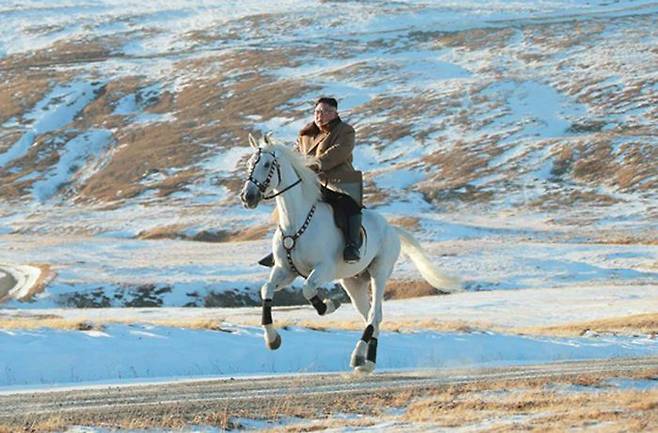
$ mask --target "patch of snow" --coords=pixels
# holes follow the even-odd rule
[[[59,159],[56,165],[46,172],[43,179],[34,183],[32,189],[32,194],[35,200],[39,202],[43,202],[55,195],[62,185],[69,183],[76,172],[83,171],[82,167],[87,164],[88,160],[93,159],[98,156],[107,149],[113,138],[111,131],[107,130],[89,130],[79,135],[66,143],[63,149],[59,153]]]
[[[38,102],[32,111],[25,115],[22,123],[26,131],[19,140],[4,153],[0,155],[0,168],[25,155],[37,136],[49,132],[65,127],[74,120],[78,113],[94,99],[98,90],[102,87],[103,83],[78,79],[65,85],[58,85],[44,98]]]
[[[295,119],[284,117],[274,117],[264,121],[259,115],[244,116],[253,122],[253,128],[260,130],[263,135],[272,131],[272,139],[276,142],[284,145],[293,146],[296,141],[299,130],[304,126],[306,122],[305,119]],[[251,151],[250,147],[247,148]]]
[[[502,97],[506,105],[507,113],[488,126],[488,130],[512,129],[522,127],[502,142],[507,143],[525,137],[541,137],[548,138],[561,136],[571,124],[568,119],[579,117],[586,113],[586,107],[569,100],[549,85],[532,81],[522,82],[502,82],[489,86],[482,94],[498,99]],[[504,157],[498,156],[497,160],[509,159],[509,156]],[[492,167],[499,164],[495,162],[491,162]],[[515,153],[521,152],[518,148]]]
[[[426,179],[426,174],[417,170],[403,169],[395,169],[393,170],[389,170],[383,173],[379,174],[373,178],[378,187],[388,189],[395,189],[402,190]]]
[[[16,284],[5,293],[0,292],[0,299],[7,295],[12,299],[21,299],[28,296],[31,290],[41,276],[42,272],[40,268],[28,265],[18,265],[14,264],[0,263],[0,268],[4,274],[8,274],[15,280]]]
[[[617,378],[606,381],[606,384],[610,385],[614,387],[626,390],[638,390],[645,391],[652,390],[658,388],[658,377],[651,379],[629,379]]]
[[[237,164],[244,159],[248,155],[252,154],[254,150],[250,147],[245,145],[241,146],[232,147],[222,152],[220,152],[203,161],[199,166],[206,171],[210,171],[216,175],[231,176],[237,171],[241,171],[246,170],[246,167],[241,167]]]

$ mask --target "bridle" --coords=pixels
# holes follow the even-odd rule
[[[277,188],[282,181],[280,165],[274,152],[264,151],[258,147],[256,160],[252,163],[248,179],[251,182],[257,187],[261,194],[263,199],[268,200],[276,197],[284,193],[303,181],[298,174],[298,180],[275,194],[267,196],[265,194],[270,185],[276,169],[278,180]],[[285,235],[283,228],[279,226],[282,238],[282,244],[286,252],[287,260],[290,267],[294,272],[305,278],[308,277],[301,273],[295,265],[292,258],[292,253],[296,245],[296,241],[307,229],[316,210],[316,204],[313,204],[302,226],[292,235]],[[253,177],[253,173],[263,153],[271,155],[273,159],[267,175],[263,183]]]
[[[269,187],[275,170],[276,168],[278,182],[277,187],[280,185],[282,179],[281,174],[280,165],[274,152],[264,151],[259,147],[257,151],[257,157],[251,167],[248,180],[254,184],[262,194],[262,198],[266,200],[272,199],[284,193],[300,183],[301,183],[302,179],[298,177],[298,180],[293,183],[282,190],[274,194],[266,196],[265,193]],[[273,160],[265,180],[261,182],[253,176],[254,171],[263,153],[270,154],[273,158]]]

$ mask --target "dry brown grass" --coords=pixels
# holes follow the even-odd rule
[[[105,419],[95,420],[92,424],[96,427],[107,428],[113,430],[145,430],[153,428],[166,428],[174,431],[181,430],[190,425],[207,425],[230,430],[238,426],[230,420],[228,412],[220,410],[216,412],[212,411],[203,415],[197,415],[188,418],[175,409],[171,410],[148,417],[141,417],[123,416],[113,417],[110,413]],[[66,430],[72,425],[78,425],[79,421],[73,421],[63,415],[54,415],[34,421],[26,420],[22,432],[31,433],[40,433],[61,432]],[[0,433],[17,433],[16,430],[0,426]]]
[[[626,245],[658,245],[658,231],[649,231],[641,235],[622,233],[594,233],[587,235],[590,237],[589,242],[603,244]],[[652,267],[654,269],[658,269],[655,263]]]
[[[49,264],[29,264],[32,266],[39,268],[41,272],[34,285],[30,288],[29,292],[25,297],[20,299],[22,301],[28,301],[34,297],[35,295],[43,292],[50,281],[56,276],[55,272]]]
[[[410,231],[416,231],[420,229],[420,218],[414,217],[405,216],[403,217],[393,218],[390,220],[390,224],[402,227]]]
[[[74,64],[87,63],[107,60],[111,56],[112,50],[116,48],[121,42],[119,38],[113,37],[98,37],[98,38],[62,40],[55,42],[49,47],[25,53],[14,54],[0,60],[0,70],[20,70],[20,71],[64,64]]]
[[[158,227],[142,231],[137,236],[138,239],[148,240],[169,239],[179,239],[206,242],[236,242],[258,240],[266,238],[271,229],[270,225],[255,226],[242,230],[237,230],[231,231],[227,230],[207,231],[202,231],[190,236],[185,233],[186,226],[178,224],[179,225],[170,225]]]
[[[232,242],[249,241],[261,239],[264,239],[271,230],[271,225],[264,225],[262,226],[255,226],[247,228],[243,230],[231,233],[228,237],[226,241]]]
[[[514,33],[514,29],[471,29],[463,31],[446,33],[438,33],[433,39],[435,44],[439,47],[447,47],[471,51],[475,51],[485,49],[500,49],[506,46],[509,39]]]
[[[416,400],[409,405],[403,418],[410,422],[432,422],[444,427],[464,427],[468,425],[480,432],[525,431],[559,432],[601,424],[605,426],[605,432],[629,431],[641,432],[649,426],[658,424],[658,390],[643,391],[635,390],[612,390],[600,389],[596,392],[574,389],[561,391],[547,388],[556,383],[589,387],[598,386],[607,377],[601,374],[590,377],[585,376],[569,378],[492,382],[485,382],[458,387],[450,387],[438,390],[434,395]]]
[[[587,332],[622,335],[641,335],[658,336],[658,314],[650,313],[576,323],[544,327],[509,328],[478,320],[453,320],[431,319],[405,320],[384,320],[381,326],[382,330],[390,332],[408,332],[420,330],[429,330],[439,332],[460,332],[491,331],[512,334],[574,337],[572,336],[581,336]],[[350,321],[339,321],[325,320],[321,322],[300,320],[277,320],[277,326],[298,326],[321,330],[339,329],[346,330],[361,330],[364,322],[355,319]]]
[[[0,329],[11,330],[31,330],[45,328],[51,329],[72,330],[103,330],[103,324],[111,322],[105,322],[102,324],[85,320],[73,320],[50,317],[47,316],[42,318],[0,318]]]
[[[178,406],[160,406],[137,411],[110,411],[94,415],[93,419],[81,413],[72,419],[60,414],[37,420],[25,420],[26,431],[43,432],[60,431],[72,424],[131,429],[163,428],[180,429],[187,425],[206,425],[229,429],[239,429],[238,417],[265,420],[276,423],[285,418],[298,417],[298,421],[264,430],[271,433],[314,431],[337,427],[364,427],[387,420],[401,426],[412,426],[420,422],[426,428],[442,428],[451,427],[470,428],[477,432],[536,431],[562,432],[570,429],[604,425],[606,432],[644,432],[658,421],[658,391],[619,390],[606,387],[611,373],[594,373],[525,379],[485,380],[457,385],[440,385],[427,388],[388,390],[356,397],[353,393],[324,395],[313,397],[296,395],[295,389],[305,390],[305,377],[294,378],[286,397],[271,400],[263,399],[247,402],[209,404],[201,410],[182,403]],[[658,378],[658,367],[645,371],[640,371],[628,377]],[[404,415],[390,415],[390,408],[404,409]],[[345,413],[363,415],[348,419],[336,415]],[[570,386],[577,385],[585,389]]]
[[[185,230],[186,226],[181,224],[175,224],[173,225],[169,225],[152,228],[142,231],[137,234],[137,239],[147,240],[170,239],[180,239],[185,237],[182,233]]]
[[[171,75],[187,79],[188,85],[173,92],[165,91],[143,108],[150,113],[170,113],[175,119],[162,124],[128,125],[130,118],[111,114],[118,98],[150,84],[141,77],[125,77],[109,82],[74,122],[74,128],[104,127],[114,129],[117,148],[112,160],[75,192],[82,201],[112,203],[153,189],[159,199],[197,180],[201,170],[192,169],[180,172],[214,151],[246,142],[246,135],[253,127],[245,115],[258,115],[265,121],[282,114],[296,118],[307,115],[293,100],[318,88],[309,78],[281,79],[268,73],[275,68],[295,68],[312,56],[353,60],[328,72],[327,76],[340,81],[347,77],[368,83],[378,80],[406,80],[395,60],[356,61],[355,53],[384,49],[393,54],[411,47],[440,50],[447,47],[474,59],[481,55],[481,62],[468,61],[478,75],[457,89],[427,90],[413,95],[382,94],[346,113],[356,121],[358,141],[377,150],[400,138],[411,137],[421,145],[441,131],[483,132],[476,141],[450,143],[449,149],[419,160],[427,168],[429,180],[418,188],[430,202],[488,202],[494,195],[484,188],[467,187],[469,182],[494,173],[514,183],[521,161],[512,161],[504,167],[488,167],[487,162],[504,150],[498,143],[510,131],[485,133],[484,127],[493,121],[498,107],[483,90],[499,79],[514,79],[521,70],[514,66],[520,60],[535,64],[543,77],[556,68],[592,67],[591,60],[571,47],[595,47],[601,42],[602,22],[535,23],[496,29],[473,29],[451,32],[415,32],[398,40],[381,38],[358,45],[334,41],[314,47],[292,44],[271,49],[245,46],[238,50],[219,50],[188,57],[183,52]],[[627,190],[653,191],[658,185],[654,167],[658,149],[642,137],[655,136],[654,128],[630,120],[610,131],[601,131],[605,122],[598,119],[582,119],[573,132],[584,135],[577,152],[555,152],[555,171],[575,178],[581,184],[596,186],[602,182]],[[48,65],[101,61],[115,55],[130,34],[112,37],[88,38],[55,43],[46,49],[27,54],[15,55],[0,60],[0,68],[7,78],[0,90],[0,121],[27,111],[43,96],[51,82],[62,81]],[[560,79],[549,79],[547,84],[588,104],[594,112],[607,113],[642,104],[651,107],[653,78],[648,78],[644,64],[638,62],[638,78],[625,77],[624,86],[606,83],[607,77],[630,65],[622,64],[614,54],[604,66],[611,72],[603,79],[600,74],[560,74]],[[221,32],[214,28],[195,30],[183,36],[201,46],[239,38],[244,27],[251,35],[276,36],[298,25],[312,25],[311,18],[293,22],[267,12],[228,22]],[[31,171],[40,171],[56,162],[57,148],[45,145],[50,137],[39,137],[37,147],[13,168],[25,165],[20,173],[0,173],[0,196],[16,200],[29,190],[30,183],[17,180]],[[584,192],[569,194],[564,188],[561,193],[541,198],[531,206],[550,209],[581,203],[593,205],[614,203],[609,196]],[[366,184],[366,204],[379,204],[390,199],[371,182]],[[611,141],[619,136],[638,136],[637,141],[621,146],[622,155],[611,155]],[[146,186],[139,183],[154,169],[166,174],[162,181]],[[9,130],[1,137],[0,150],[16,140]],[[31,31],[40,33],[52,31],[48,26],[36,25]],[[628,29],[630,37],[637,39],[647,32]],[[557,62],[553,54],[569,50],[565,58]],[[502,52],[495,62],[490,59],[490,50]],[[649,18],[634,17],[638,23],[649,23]],[[455,133],[435,140],[454,140]],[[367,123],[360,120],[368,118],[384,119]],[[233,192],[239,184],[227,181]],[[38,158],[43,162],[38,165],[27,162]],[[418,128],[432,117],[436,121]],[[464,95],[469,95],[469,104],[464,105]],[[558,146],[547,141],[539,146]]]
[[[468,322],[456,320],[452,321],[443,320],[426,320],[388,321],[384,320],[380,327],[381,331],[404,333],[422,330],[441,332],[470,332],[493,329],[493,325],[482,322]],[[356,318],[353,320],[338,320],[324,319],[321,321],[295,319],[297,320],[284,319],[276,320],[276,327],[302,327],[315,330],[338,330],[361,331],[365,326],[362,320]]]
[[[98,319],[94,320],[74,319],[65,319],[55,315],[32,315],[10,316],[0,316],[0,329],[16,330],[23,329],[27,330],[45,328],[71,330],[102,330],[104,326],[114,324],[130,324],[141,323],[159,326],[189,329],[204,329],[230,332],[224,322],[224,318],[219,317],[215,319],[182,319],[137,320],[128,318],[124,319]],[[383,321],[381,330],[388,332],[410,332],[418,330],[431,330],[439,332],[470,332],[491,329],[493,326],[484,322],[448,321],[435,320],[419,320],[415,321]],[[323,321],[294,319],[278,319],[275,325],[279,328],[296,326],[317,330],[346,330],[359,331],[363,330],[364,324],[362,320],[356,316],[353,320],[337,320],[323,319]],[[241,324],[260,325],[260,317],[255,316],[251,319],[240,321]]]
[[[204,156],[218,148],[246,143],[246,136],[251,126],[244,114],[259,115],[265,119],[280,115],[280,107],[309,89],[307,85],[290,80],[274,80],[269,76],[260,74],[264,62],[273,67],[296,66],[297,48],[272,51],[255,49],[223,52],[216,56],[181,60],[176,66],[182,76],[194,71],[207,78],[197,78],[175,94],[165,91],[141,103],[141,108],[150,113],[170,113],[174,118],[166,122],[141,124],[130,123],[130,117],[112,114],[119,98],[152,84],[141,77],[123,77],[107,82],[71,125],[79,131],[97,127],[114,129],[115,146],[108,161],[82,185],[76,185],[75,199],[82,202],[111,203],[137,196],[148,189],[155,190],[157,197],[164,197],[194,182],[201,173],[199,168],[189,168]],[[29,69],[27,73],[14,73],[13,69],[22,70],[28,66],[68,63],[83,63],[106,59],[120,42],[112,37],[101,40],[83,40],[57,43],[45,50],[1,59],[0,69],[6,69],[7,79],[0,92],[0,121],[26,112],[47,92],[53,82],[63,82],[69,79],[64,73],[44,72],[40,69]],[[58,161],[58,147],[48,141],[57,136],[61,144],[61,130],[37,138],[37,145],[31,147],[28,155],[5,168],[20,167],[18,172],[0,172],[1,185],[0,196],[16,200],[28,191],[31,182],[18,182],[19,178],[32,171],[41,172]],[[164,175],[161,181],[145,185],[140,182],[154,170]],[[9,147],[19,136],[8,131],[2,136],[2,146]]]
[[[658,335],[658,314],[651,313],[571,324],[545,327],[505,328],[488,322],[476,320],[453,320],[431,319],[405,320],[384,320],[381,325],[381,329],[386,332],[413,332],[418,330],[441,332],[462,332],[491,331],[512,334],[573,337],[582,335],[589,331],[594,333],[624,335],[645,335],[654,336]],[[160,326],[190,329],[205,329],[230,332],[224,324],[224,318],[202,319],[137,320],[128,318],[119,320],[115,319],[101,320],[71,320],[51,315],[34,315],[8,316],[0,316],[0,329],[32,329],[47,328],[73,330],[101,329],[107,324],[127,324],[142,323]],[[276,322],[276,327],[301,327],[316,330],[340,330],[361,331],[365,325],[357,315],[351,320],[333,320],[329,317],[321,321],[311,320],[279,318]],[[238,323],[255,326],[259,325],[260,318],[255,315]],[[285,307],[287,312],[292,308],[309,308],[308,307]]]
[[[392,279],[387,282],[385,289],[384,296],[384,300],[395,299],[404,299],[435,295],[442,293],[424,280],[398,279]]]
[[[424,182],[421,188],[422,191],[426,190],[430,190],[439,186],[443,188],[459,188],[478,177],[478,172],[487,167],[488,163],[488,158],[484,157],[479,149],[474,149],[467,143],[458,141],[448,150],[438,152],[424,156],[422,159],[425,165],[432,167],[441,167],[440,171],[434,172],[430,182]]]
[[[273,428],[266,428],[258,431],[262,433],[302,433],[318,431],[321,432],[326,430],[342,428],[355,429],[369,427],[377,423],[377,420],[372,418],[360,419],[329,418],[325,419],[308,421],[293,425],[282,426]]]
[[[627,335],[650,335],[654,336],[658,335],[658,313],[643,314],[619,317],[576,323],[562,325],[543,327],[521,328],[516,328],[515,332],[520,333],[536,335],[569,336],[583,335],[587,332]]]
[[[50,82],[53,78],[54,74],[50,72],[27,70],[29,71],[14,72],[10,72],[5,75],[3,84],[0,88],[0,125],[12,117],[21,115],[25,112],[30,110],[45,94],[50,88]]]
[[[390,194],[386,191],[378,188],[372,179],[366,174],[364,180],[364,188],[363,192],[364,196],[363,200],[365,207],[384,204],[390,202]]]
[[[82,331],[95,330],[102,331],[106,325],[119,324],[131,324],[140,323],[159,326],[189,329],[199,329],[212,330],[224,332],[231,332],[230,329],[223,325],[223,319],[170,319],[137,321],[128,319],[87,320],[83,319],[64,319],[55,315],[40,315],[38,316],[0,316],[0,329],[13,330],[31,330],[44,328],[68,330],[78,330]]]

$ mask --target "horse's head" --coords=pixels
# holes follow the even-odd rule
[[[245,207],[252,209],[256,207],[267,192],[280,183],[281,174],[279,164],[274,153],[268,151],[264,151],[253,136],[249,133],[249,143],[256,150],[250,159],[248,164],[249,176],[244,185],[240,197],[242,202]],[[271,145],[269,135],[266,135],[262,140],[265,145]]]

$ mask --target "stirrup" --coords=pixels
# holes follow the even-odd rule
[[[266,267],[273,267],[275,263],[274,261],[274,257],[272,253],[271,253],[259,260],[258,263],[259,264]]]

